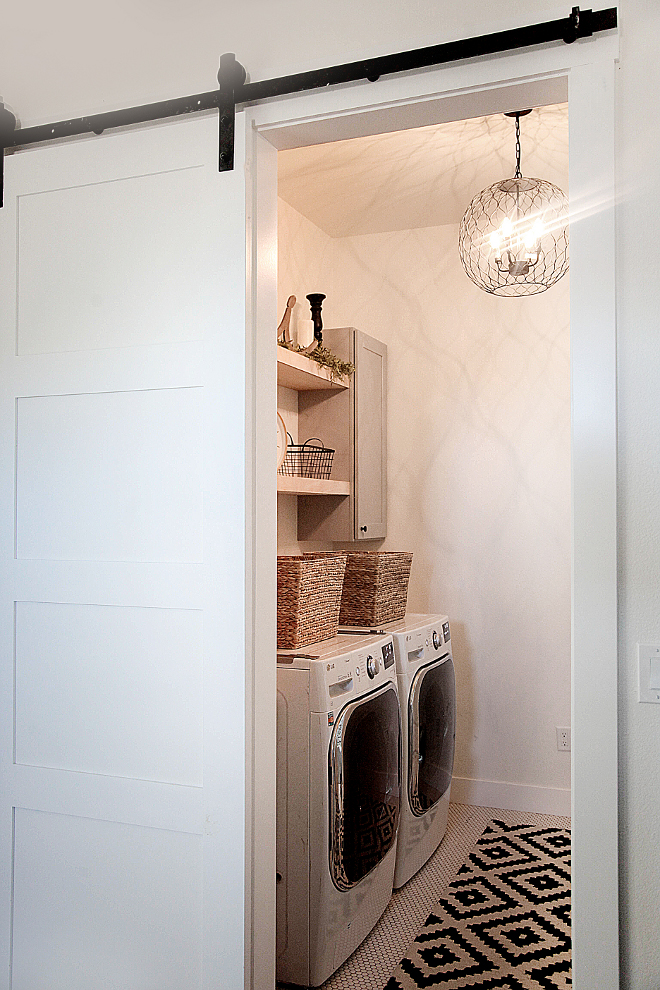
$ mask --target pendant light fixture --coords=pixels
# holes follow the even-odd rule
[[[461,221],[459,229],[459,254],[466,273],[475,284],[489,293],[504,296],[532,295],[544,291],[557,282],[569,268],[568,242],[568,199],[561,189],[546,180],[524,177],[521,172],[520,117],[532,112],[526,110],[505,114],[515,118],[516,146],[516,171],[513,178],[502,180],[486,188],[472,200]]]

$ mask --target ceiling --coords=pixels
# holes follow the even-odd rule
[[[336,237],[459,223],[468,203],[482,189],[503,178],[512,177],[515,171],[515,120],[502,114],[495,115],[281,151],[278,156],[280,197],[331,237]],[[521,119],[521,169],[524,175],[550,180],[568,192],[568,104],[539,107]]]

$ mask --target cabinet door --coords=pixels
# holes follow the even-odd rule
[[[356,369],[347,392],[320,391],[299,392],[299,433],[303,438],[318,436],[326,445],[335,449],[331,477],[351,482],[351,496],[298,495],[298,540],[342,542],[383,539],[387,533],[386,518],[386,374],[387,346],[353,327],[324,329],[324,343],[341,359],[353,362]]]
[[[387,345],[355,329],[355,362],[356,368],[354,394],[355,450],[354,480],[355,540],[383,539],[387,534],[387,476],[386,386],[387,378]]]

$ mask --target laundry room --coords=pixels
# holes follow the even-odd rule
[[[570,754],[557,751],[556,726],[570,726],[570,466],[569,273],[545,293],[521,298],[501,298],[478,289],[464,274],[457,250],[459,221],[474,194],[515,170],[514,122],[496,115],[423,129],[279,153],[279,314],[292,293],[296,298],[291,327],[311,316],[306,294],[323,291],[323,327],[355,327],[387,344],[387,538],[363,548],[413,552],[407,607],[414,612],[444,612],[451,617],[457,681],[458,711],[455,774],[466,798],[483,799],[485,786],[498,784],[520,808],[568,813]],[[521,121],[522,174],[544,178],[568,191],[568,106],[540,107]],[[290,554],[337,545],[297,542],[297,495],[278,494],[278,553]],[[279,405],[288,430],[298,442],[293,391],[278,389]]]
[[[457,804],[560,816],[570,815],[571,625],[570,313],[568,273],[538,294],[502,296],[485,291],[467,276],[458,251],[460,221],[474,197],[491,185],[514,175],[519,150],[522,174],[551,182],[568,194],[568,104],[559,102],[533,108],[517,121],[505,112],[278,152],[278,313],[287,323],[289,340],[310,347],[319,320],[306,296],[320,293],[323,345],[332,351],[336,328],[353,328],[385,345],[387,361],[384,431],[386,438],[386,535],[355,540],[333,525],[354,494],[308,494],[278,477],[278,556],[321,551],[366,550],[412,554],[406,612],[449,617],[456,693],[456,728],[451,801]],[[350,474],[336,421],[343,407],[335,400],[319,404],[311,417],[304,390],[282,384],[278,378],[278,428],[288,449],[335,448],[330,481],[345,484]]]

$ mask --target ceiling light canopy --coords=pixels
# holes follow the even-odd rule
[[[520,111],[506,115],[516,117],[516,171],[513,178],[503,180],[485,189],[471,201],[459,225],[459,255],[468,277],[477,285],[489,293],[504,296],[532,295],[546,290],[565,274],[569,266],[568,243],[568,200],[561,189],[546,180],[523,177],[520,167],[520,118],[531,111]]]

